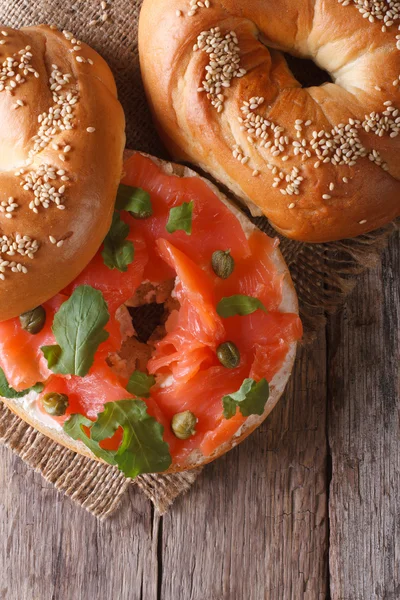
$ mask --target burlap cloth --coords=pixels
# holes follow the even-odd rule
[[[71,31],[99,51],[109,63],[115,75],[127,120],[127,146],[162,156],[167,156],[153,129],[140,78],[137,42],[137,26],[141,0],[109,0],[108,5],[109,21],[89,26],[90,21],[100,20],[103,13],[100,0],[0,0],[0,23],[14,27],[43,23],[53,24]],[[375,260],[390,234],[397,227],[393,224],[382,230],[353,240],[327,244],[308,245],[282,239],[281,249],[290,267],[300,300],[301,312],[307,339],[311,339],[316,330],[324,324],[321,308],[328,312],[334,311],[355,284],[355,277]],[[115,510],[129,483],[118,471],[77,455],[51,441],[31,428],[0,404],[0,441],[9,447],[59,489],[99,518],[104,518]],[[198,475],[199,470],[176,475],[144,475],[134,481],[152,501],[159,512],[164,513],[178,495],[188,490]],[[274,234],[265,219],[259,218],[254,220],[265,232]]]

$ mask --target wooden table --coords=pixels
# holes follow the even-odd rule
[[[379,265],[360,278],[345,307],[329,321],[313,346],[301,350],[289,389],[265,425],[238,448],[206,469],[190,493],[179,500],[163,519],[155,515],[149,501],[133,488],[116,516],[102,524],[64,498],[6,449],[0,448],[0,600],[313,600],[329,598],[336,600],[395,600],[400,598],[400,510],[399,375],[400,257],[398,236],[393,238]]]

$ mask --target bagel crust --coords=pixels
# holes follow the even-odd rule
[[[116,193],[122,170],[122,157],[125,140],[123,111],[118,101],[114,79],[105,61],[92,49],[75,39],[72,34],[44,26],[15,29],[3,28],[0,34],[0,59],[2,72],[0,79],[0,183],[1,187],[0,218],[2,241],[0,261],[0,320],[7,320],[35,307],[53,296],[71,282],[94,256],[109,229]]]
[[[265,214],[276,229],[288,237],[304,241],[321,242],[357,236],[382,226],[400,215],[400,13],[397,0],[380,3],[369,0],[247,0],[213,0],[197,3],[186,0],[144,0],[139,25],[139,48],[143,80],[156,124],[165,143],[175,158],[197,164],[227,186],[256,214]],[[282,51],[311,60],[330,74],[333,83],[303,89],[288,68]]]
[[[215,449],[211,456],[205,456],[197,449],[193,450],[184,462],[174,463],[165,473],[179,472],[202,466],[214,460],[234,447],[242,441],[264,421],[274,408],[281,396],[290,377],[295,360],[297,343],[291,342],[285,359],[281,367],[270,382],[270,394],[262,415],[252,415],[247,418],[233,437]],[[36,407],[36,402],[39,395],[31,390],[25,397],[16,399],[0,397],[1,401],[13,412],[30,425],[54,441],[78,453],[98,461],[104,462],[93,454],[81,441],[72,439],[66,434],[58,423],[46,415]],[[299,311],[297,296],[288,268],[278,247],[275,248],[270,258],[277,271],[282,277],[282,299],[278,310],[283,313],[293,313],[298,315]],[[223,194],[208,180],[201,178],[206,183],[221,202],[225,204],[237,218],[246,236],[249,237],[257,227]],[[200,177],[196,172],[182,165],[166,162],[154,157],[146,155],[166,173],[180,177]],[[126,159],[131,153],[128,150],[125,155]]]

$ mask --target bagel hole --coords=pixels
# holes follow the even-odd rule
[[[146,304],[141,306],[128,308],[131,318],[133,326],[136,332],[137,339],[142,343],[147,343],[150,338],[157,329],[157,328],[165,323],[166,317],[166,310],[163,304],[159,304],[155,302],[154,303]]]
[[[179,309],[179,302],[172,294],[175,283],[175,279],[170,279],[158,284],[154,284],[148,281],[144,282],[139,286],[134,295],[126,304],[136,333],[135,337],[142,344],[153,343],[165,336],[165,323],[172,311]]]
[[[311,60],[297,57],[290,54],[284,53],[284,56],[287,62],[289,68],[296,79],[303,87],[318,86],[327,83],[331,83],[333,82],[328,72],[322,69]]]

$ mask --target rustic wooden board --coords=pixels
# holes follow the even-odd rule
[[[92,516],[62,496],[50,485],[4,448],[0,448],[0,600],[79,600],[142,599],[157,600],[157,538],[153,537],[152,510],[149,502],[141,494],[136,494],[134,506],[129,495],[125,498],[124,504],[116,515],[104,523],[100,523]]]
[[[331,545],[330,560],[332,600],[396,600],[400,598],[400,433],[399,420],[400,398],[400,262],[399,237],[392,239],[389,250],[383,256],[381,264],[364,276],[342,311],[332,318],[328,328],[329,390],[329,439],[332,456],[333,473],[330,498]]]
[[[248,600],[325,599],[327,584],[327,532],[325,386],[325,340],[322,334],[316,345],[300,352],[295,373],[285,397],[276,408],[268,421],[240,446],[208,468],[204,476],[199,479],[193,492],[181,499],[174,510],[164,517],[162,536],[162,599],[174,598],[219,600],[244,599]]]
[[[400,488],[399,441],[399,242],[394,239],[380,266],[361,278],[345,309],[335,316],[313,346],[302,350],[288,392],[264,426],[238,448],[206,469],[192,490],[163,518],[156,517],[149,503],[133,487],[116,516],[102,524],[65,498],[4,448],[0,448],[0,600],[12,600],[244,600],[322,600],[328,597],[330,586],[332,600],[394,600],[400,597],[398,500]],[[333,470],[330,492],[330,576],[328,566],[328,431]]]

